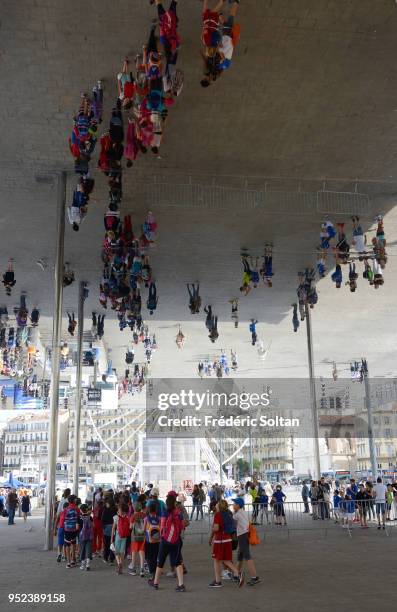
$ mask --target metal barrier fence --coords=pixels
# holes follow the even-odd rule
[[[268,534],[279,532],[287,532],[302,531],[322,530],[325,534],[329,531],[335,531],[344,528],[351,538],[352,532],[355,528],[377,527],[378,523],[378,514],[381,526],[383,528],[383,509],[384,513],[385,533],[391,535],[397,525],[397,504],[377,506],[375,500],[367,500],[363,502],[344,502],[340,508],[334,508],[332,502],[320,501],[316,503],[296,501],[270,505],[246,503],[244,508],[248,514],[251,522],[256,525],[260,533]],[[213,515],[206,503],[202,507],[189,505],[185,506],[190,522],[185,532],[186,539],[193,537],[199,537],[202,543],[208,537],[211,531]]]

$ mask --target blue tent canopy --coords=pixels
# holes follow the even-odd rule
[[[0,486],[4,488],[13,488],[28,487],[29,485],[18,480],[13,477],[12,472],[10,472],[9,475],[8,480],[2,483],[0,483]]]

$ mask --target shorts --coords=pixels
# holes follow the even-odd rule
[[[223,36],[227,36],[232,37],[232,31],[234,24],[234,16],[228,16],[222,26],[222,32]]]
[[[274,503],[274,508],[275,516],[278,517],[285,517],[285,513],[284,506],[283,504],[276,503],[275,505]]]
[[[381,515],[385,514],[386,510],[386,503],[384,502],[376,502],[376,514],[378,515],[383,514]]]
[[[353,521],[355,517],[355,512],[349,512],[345,514],[345,516],[349,521]]]
[[[114,553],[118,555],[125,554],[127,538],[120,538],[119,534],[116,532],[115,538],[114,541],[114,549],[115,547]]]
[[[144,540],[142,541],[133,541],[131,544],[131,551],[134,552],[144,551],[145,549],[145,542]]]
[[[237,558],[238,562],[240,562],[244,560],[250,560],[251,558],[249,542],[249,536],[248,532],[246,532],[238,536],[238,549]]]
[[[160,543],[159,552],[157,562],[157,567],[163,568],[168,555],[170,559],[170,563],[171,567],[179,567],[182,563],[182,559],[181,550],[182,542],[181,540],[175,544],[171,544],[163,540]]]
[[[64,546],[76,545],[76,540],[78,535],[78,531],[64,531]]]
[[[57,542],[59,547],[62,547],[64,544],[65,539],[64,534],[64,529],[63,527],[59,527],[57,531]]]

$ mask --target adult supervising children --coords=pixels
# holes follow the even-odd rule
[[[260,582],[260,579],[257,574],[255,566],[250,553],[249,536],[249,518],[244,508],[245,503],[243,497],[238,497],[233,500],[233,508],[234,512],[233,516],[236,526],[236,530],[238,541],[238,563],[237,567],[240,573],[244,562],[245,562],[250,575],[250,579],[247,583],[248,586],[254,586]]]

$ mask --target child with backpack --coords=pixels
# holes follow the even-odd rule
[[[64,544],[67,563],[66,567],[69,569],[76,565],[76,554],[77,538],[79,531],[79,526],[80,510],[77,505],[77,499],[75,495],[70,495],[68,498],[69,505],[65,510],[63,521],[64,531]]]
[[[116,571],[120,576],[123,572],[123,566],[125,555],[127,538],[130,532],[130,523],[128,515],[129,508],[127,503],[122,502],[119,506],[117,514],[113,517],[113,523],[111,539],[113,544],[116,561]]]
[[[212,10],[208,9],[208,0],[203,0],[203,15],[202,42],[204,47],[202,55],[204,60],[204,74],[201,83],[202,87],[207,87],[214,81],[221,76],[223,72],[229,68],[231,64],[234,48],[238,41],[240,29],[235,20],[237,13],[240,0],[228,0],[231,5],[229,15],[226,19],[223,17],[222,10],[224,2],[221,0]]]
[[[147,563],[150,576],[152,580],[155,574],[160,543],[160,517],[158,513],[159,507],[157,501],[150,501],[148,509],[148,513],[144,519],[145,535],[145,559]]]
[[[94,537],[93,522],[91,511],[87,504],[82,504],[80,508],[81,514],[81,526],[79,538],[80,544],[80,569],[88,571],[90,570],[90,563],[92,559],[92,545]]]
[[[66,558],[66,548],[64,545],[64,522],[67,506],[68,508],[69,504],[66,500],[63,504],[62,509],[57,518],[57,539],[58,549],[57,562],[60,563],[64,554]]]
[[[136,576],[138,572],[135,564],[136,556],[139,556],[140,576],[144,578],[145,548],[145,537],[146,533],[145,528],[145,513],[143,512],[141,503],[135,502],[134,511],[130,518],[131,538],[131,562],[129,566],[129,575]]]
[[[209,543],[212,547],[212,557],[214,561],[214,566],[215,580],[208,585],[213,588],[217,588],[222,587],[221,574],[222,564],[228,568],[232,573],[234,581],[241,587],[244,582],[243,574],[239,572],[237,568],[232,562],[233,546],[233,542],[236,538],[236,527],[234,523],[233,516],[229,508],[226,500],[220,500],[217,505],[213,523],[212,531],[210,536]]]
[[[152,587],[157,590],[159,585],[159,581],[162,574],[165,562],[168,556],[170,557],[170,563],[176,570],[178,584],[175,590],[180,593],[185,591],[184,581],[183,564],[181,554],[181,534],[185,526],[181,513],[176,506],[177,495],[175,491],[170,491],[167,496],[166,501],[166,510],[161,519],[161,536],[156,571],[153,579],[149,579],[148,584]]]

